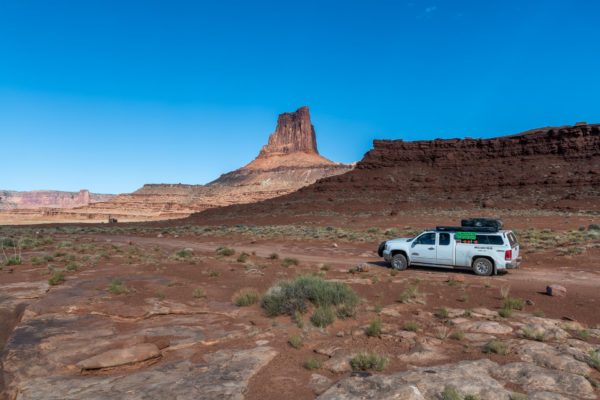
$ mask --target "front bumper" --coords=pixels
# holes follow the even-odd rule
[[[522,259],[521,257],[518,257],[516,260],[509,262],[506,263],[505,266],[506,269],[515,269],[520,267]]]
[[[382,255],[385,261],[390,262],[391,262],[392,256],[390,250],[383,250]]]

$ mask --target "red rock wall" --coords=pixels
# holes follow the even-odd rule
[[[286,154],[295,152],[318,153],[314,127],[311,123],[310,115],[308,107],[302,107],[294,112],[280,114],[278,118],[276,131],[270,135],[268,143],[260,152],[259,157],[265,157],[272,154]]]

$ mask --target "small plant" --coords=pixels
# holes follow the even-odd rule
[[[534,340],[542,342],[545,341],[545,333],[542,331],[537,331],[530,327],[524,327],[522,330],[523,337],[527,338],[528,339]]]
[[[301,348],[303,346],[303,342],[301,336],[299,335],[293,335],[289,337],[288,342],[289,345],[294,348],[297,349]]]
[[[175,254],[177,258],[181,259],[185,259],[189,258],[193,256],[193,250],[191,249],[186,248],[178,251]]]
[[[379,371],[383,370],[387,362],[387,358],[378,354],[365,352],[361,352],[351,358],[350,363],[353,370],[369,370],[373,369]]]
[[[418,286],[416,285],[411,285],[404,289],[404,291],[400,294],[399,299],[398,301],[402,303],[410,303],[414,301],[419,295]]]
[[[600,371],[600,352],[597,350],[595,350],[590,351],[586,360],[589,365],[599,371]]]
[[[296,311],[293,316],[293,320],[297,327],[301,329],[304,327],[304,321],[302,313],[298,311]]]
[[[579,339],[586,341],[588,340],[590,336],[590,332],[588,330],[584,329],[581,329],[576,331],[576,334]]]
[[[419,327],[419,325],[414,321],[406,321],[403,325],[403,329],[407,331],[416,332],[418,331]]]
[[[457,300],[460,302],[467,302],[469,299],[469,297],[467,293],[463,293]]]
[[[205,290],[202,288],[196,288],[193,293],[193,297],[198,299],[201,298],[205,298],[206,296]]]
[[[259,293],[256,289],[250,288],[245,288],[240,290],[234,294],[233,301],[236,306],[240,307],[249,306],[257,303],[260,297]]]
[[[376,304],[373,309],[374,312],[379,315],[381,313],[382,309],[382,305],[380,304]]]
[[[317,327],[323,328],[329,325],[334,322],[336,316],[332,309],[326,306],[317,308],[311,316],[310,320],[313,325]]]
[[[499,316],[503,318],[508,318],[512,316],[512,309],[508,308],[503,308],[498,311]]]
[[[504,343],[498,340],[491,340],[491,341],[487,343],[483,346],[482,351],[485,353],[492,353],[501,355],[505,355],[507,352],[507,345]]]
[[[462,317],[471,317],[472,315],[472,311],[470,309],[466,309],[463,313]]]
[[[231,248],[227,247],[218,247],[216,250],[217,255],[222,256],[231,256],[235,254],[235,250]]]
[[[313,370],[320,369],[322,364],[321,361],[313,357],[312,357],[308,359],[307,359],[304,364],[304,368],[308,369],[309,370]]]
[[[295,266],[299,265],[299,263],[298,259],[294,258],[287,257],[282,260],[282,266],[285,267]]]
[[[248,253],[244,252],[241,252],[237,259],[237,262],[241,263],[245,263],[248,259],[250,255]]]
[[[365,332],[367,336],[372,337],[379,337],[381,334],[382,328],[382,324],[380,319],[377,319],[372,321],[366,329]]]
[[[535,317],[544,317],[545,315],[544,311],[540,310],[536,310],[532,312]]]
[[[108,290],[112,293],[118,295],[128,293],[128,289],[127,288],[119,278],[114,278],[111,282]]]
[[[20,256],[13,256],[11,257],[10,257],[6,260],[5,265],[8,266],[21,265],[23,260],[22,259]]]
[[[54,271],[51,277],[49,278],[48,283],[52,286],[57,285],[65,281],[64,271]]]
[[[69,261],[66,265],[66,270],[69,271],[75,271],[77,270],[79,266],[78,265],[75,261]]]
[[[462,331],[454,331],[449,335],[450,339],[458,341],[462,341],[463,340],[465,335],[464,334]]]
[[[441,319],[445,319],[448,318],[449,314],[448,310],[446,308],[442,307],[437,309],[434,314],[435,316]]]
[[[526,394],[515,392],[514,392],[510,394],[510,400],[528,400],[528,396]]]
[[[501,298],[504,299],[508,298],[508,297],[510,293],[510,286],[504,286],[500,288],[500,290]]]
[[[330,265],[328,264],[322,264],[319,269],[326,272],[330,270]]]
[[[446,386],[443,391],[441,395],[442,400],[463,400],[463,397],[461,393],[453,386]]]
[[[525,303],[523,299],[518,298],[506,297],[504,300],[503,304],[503,308],[511,309],[516,310],[522,310],[524,306]]]
[[[438,339],[443,340],[444,340],[448,337],[450,332],[450,328],[447,326],[443,325],[436,328],[435,333],[435,335]]]
[[[268,259],[272,260],[276,260],[280,258],[279,257],[278,253],[271,253],[268,257]]]
[[[208,276],[212,278],[218,277],[220,276],[220,272],[216,271],[215,272],[214,270],[209,272]]]
[[[447,280],[447,282],[448,286],[452,287],[456,286],[461,282],[459,282],[455,279],[453,278],[451,278]]]

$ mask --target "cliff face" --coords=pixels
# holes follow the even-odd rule
[[[517,135],[486,139],[459,139],[405,142],[401,140],[375,140],[372,148],[351,172],[323,179],[292,194],[252,205],[216,210],[198,215],[198,218],[210,218],[222,215],[269,216],[302,214],[311,209],[326,213],[353,215],[357,213],[393,214],[399,210],[422,209],[472,209],[481,208],[583,210],[600,210],[600,125],[579,124],[575,126],[536,129]]]
[[[283,113],[279,115],[277,123],[276,131],[269,136],[268,144],[263,147],[258,157],[263,158],[275,155],[283,155],[296,152],[303,152],[307,153],[318,154],[315,131],[311,121],[308,107],[304,106],[291,113]]]
[[[7,191],[0,191],[0,210],[29,209],[42,208],[70,208],[88,205],[95,202],[106,201],[110,199],[113,195],[99,194],[92,194],[87,190],[83,189],[78,192],[50,191],[42,190],[25,192]]]

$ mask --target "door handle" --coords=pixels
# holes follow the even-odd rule
[[[429,247],[431,248],[427,248],[430,250],[435,250],[435,247]]]

